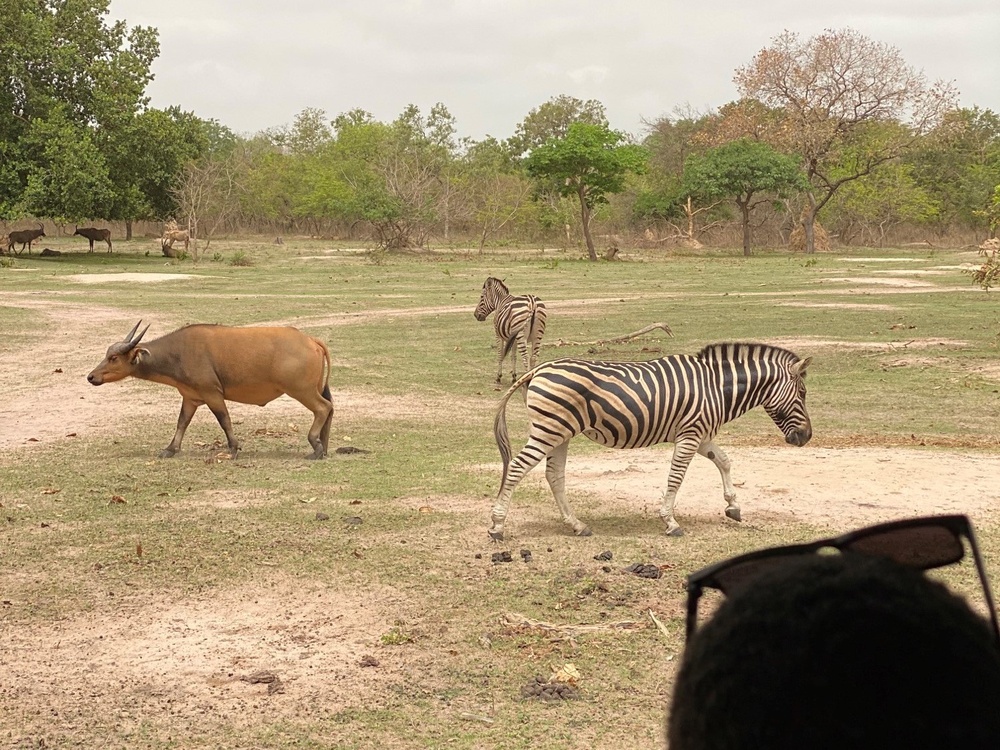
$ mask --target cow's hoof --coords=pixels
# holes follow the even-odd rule
[[[727,507],[725,511],[725,515],[729,518],[737,522],[741,521],[741,510],[737,507]]]
[[[306,456],[305,459],[308,460],[318,460],[326,458],[326,452],[318,451]]]
[[[588,527],[584,527],[584,528],[580,530],[575,532],[576,536],[583,537],[588,537],[592,535],[592,531]]]
[[[176,451],[168,449],[163,449],[158,455],[159,458],[169,458],[173,457],[176,453]]]
[[[667,531],[665,535],[672,537],[680,537],[684,535],[684,530],[679,526],[674,528]]]
[[[497,542],[502,542],[504,539],[504,535],[503,531],[499,531],[489,530],[488,533],[492,541]]]

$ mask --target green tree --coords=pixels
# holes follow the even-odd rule
[[[606,116],[604,104],[594,99],[584,101],[567,95],[559,95],[531,110],[525,118],[515,129],[515,134],[508,140],[508,146],[516,155],[521,156],[549,141],[566,137],[570,126],[575,123],[585,123],[607,128],[609,124]]]
[[[848,242],[858,234],[862,243],[884,246],[888,234],[891,229],[904,223],[926,225],[938,218],[939,204],[929,192],[917,183],[913,176],[913,165],[901,162],[891,162],[880,167],[864,178],[846,183],[830,203],[828,210],[835,221],[839,223],[838,232],[843,242]]]
[[[623,192],[627,175],[643,173],[647,169],[648,153],[642,146],[628,143],[625,135],[604,126],[575,122],[570,125],[564,137],[552,139],[534,149],[524,163],[529,175],[546,182],[546,188],[566,197],[575,196],[579,202],[583,230],[590,260],[598,260],[590,230],[591,217],[595,206],[607,202],[607,195]]]
[[[46,216],[73,221],[91,217],[104,217],[109,212],[113,191],[104,157],[92,140],[88,131],[79,128],[69,121],[61,110],[53,109],[46,118],[35,118],[21,141],[21,156],[28,162],[26,166],[27,182],[21,198],[21,203],[25,211],[36,216]]]
[[[145,105],[144,90],[151,79],[150,66],[160,50],[154,28],[130,27],[123,21],[107,24],[109,0],[0,0],[0,155],[7,166],[0,168],[0,209],[6,216],[30,205],[71,213],[81,210],[81,202],[101,203],[106,197],[56,200],[59,189],[33,165],[32,158],[38,155],[37,131],[31,131],[36,120],[49,123],[43,127],[57,133],[61,151],[57,161],[64,168],[73,163],[99,169],[98,160],[89,151],[97,141],[92,130],[127,122]],[[91,179],[101,184],[101,174],[93,173]],[[55,151],[49,150],[48,159],[57,158]],[[79,143],[70,147],[74,132]],[[69,150],[78,152],[77,157],[69,158]],[[23,196],[31,182],[30,196]]]
[[[809,186],[799,167],[799,159],[778,152],[766,144],[748,139],[742,139],[708,150],[703,155],[688,156],[684,172],[684,181],[686,192],[710,199],[728,198],[735,202],[740,211],[743,240],[743,254],[748,257],[751,253],[751,235],[750,214],[756,206],[772,202],[776,198],[783,198]]]
[[[1000,115],[991,110],[975,107],[960,109],[950,112],[921,149],[907,160],[913,167],[913,176],[918,185],[934,198],[940,208],[936,221],[942,233],[951,227],[986,229],[983,212],[989,205],[994,188],[1000,181]]]

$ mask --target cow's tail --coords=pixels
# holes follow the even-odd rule
[[[320,348],[324,359],[324,366],[317,386],[321,391],[322,396],[332,405],[332,396],[329,385],[329,380],[331,372],[331,360],[329,350],[326,344],[320,340],[315,338],[313,339]],[[321,429],[320,438],[325,450],[328,448],[329,438],[332,424],[333,413],[332,407],[330,413]]]

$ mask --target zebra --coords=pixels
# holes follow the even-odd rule
[[[519,354],[526,370],[532,369],[535,365],[546,324],[547,316],[545,305],[534,295],[512,296],[503,280],[489,276],[484,283],[479,302],[474,312],[475,318],[482,323],[495,310],[494,326],[499,354],[496,379],[497,384],[501,384],[503,362],[516,341]],[[511,354],[512,366],[512,381],[517,380],[517,355]]]
[[[494,434],[503,464],[500,490],[492,510],[490,535],[496,542],[503,539],[505,521],[513,491],[525,474],[546,458],[546,477],[564,521],[578,536],[590,536],[590,528],[575,517],[566,500],[565,469],[569,441],[580,433],[602,445],[618,448],[641,448],[664,442],[675,443],[667,485],[659,512],[670,537],[684,534],[674,517],[675,497],[695,452],[709,458],[721,473],[727,518],[742,520],[730,474],[731,460],[713,441],[721,426],[760,404],[792,445],[803,446],[811,439],[812,429],[805,402],[806,391],[804,379],[812,357],[802,359],[786,349],[758,343],[718,343],[706,346],[696,355],[674,355],[642,362],[603,362],[567,358],[544,363],[521,376],[501,398],[494,421]],[[526,406],[530,422],[529,440],[512,461],[505,408],[513,393],[527,383]]]

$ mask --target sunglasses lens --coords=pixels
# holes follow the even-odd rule
[[[925,570],[956,563],[964,557],[964,548],[960,537],[944,526],[929,524],[928,525],[890,530],[862,537],[851,542],[846,549],[870,555],[884,557],[902,565],[918,569]]]
[[[728,595],[732,593],[762,574],[781,567],[798,556],[780,555],[749,560],[728,567],[715,573],[712,581],[708,584]]]

